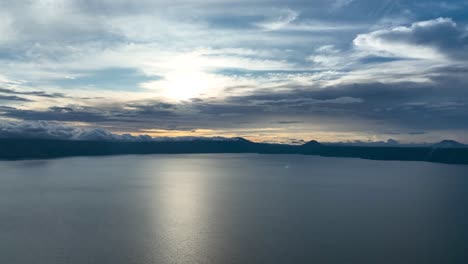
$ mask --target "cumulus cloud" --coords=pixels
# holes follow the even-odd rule
[[[458,25],[450,18],[438,18],[431,20],[416,22],[408,26],[401,26],[388,29],[383,29],[364,34],[359,35],[354,39],[354,44],[357,48],[371,52],[376,52],[384,55],[395,56],[406,58],[429,59],[441,59],[449,57],[455,60],[468,58],[468,30]]]

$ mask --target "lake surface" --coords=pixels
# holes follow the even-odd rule
[[[0,263],[17,264],[100,263],[315,263],[468,263],[468,166],[449,165],[417,162],[376,161],[292,155],[223,154],[199,155],[169,155],[86,157],[36,161],[0,162]]]

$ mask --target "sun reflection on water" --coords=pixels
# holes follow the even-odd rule
[[[203,240],[205,233],[210,232],[209,219],[209,212],[211,200],[207,197],[207,181],[199,179],[206,176],[205,166],[202,167],[188,161],[184,163],[179,161],[168,161],[169,162],[159,163],[159,168],[153,168],[154,176],[158,178],[156,188],[153,192],[153,198],[152,213],[154,220],[154,228],[158,233],[161,239],[161,243],[165,250],[158,250],[163,253],[162,259],[169,260],[174,263],[180,263],[188,259],[194,260],[204,258],[209,249],[208,242]],[[161,256],[154,256],[156,258],[160,260]]]

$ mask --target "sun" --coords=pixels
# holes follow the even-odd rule
[[[163,77],[161,79],[145,83],[141,86],[152,90],[162,97],[174,101],[181,101],[189,99],[210,96],[216,96],[219,91],[228,84],[229,80],[224,76],[212,72],[212,68],[209,60],[200,56],[199,54],[193,53],[175,57],[164,65],[167,67],[160,75]]]
[[[181,70],[183,71],[178,71],[168,74],[165,79],[161,84],[162,90],[162,95],[170,99],[177,100],[185,100],[197,97],[201,95],[209,89],[211,85],[210,81],[212,77],[205,73],[198,71],[191,71]]]

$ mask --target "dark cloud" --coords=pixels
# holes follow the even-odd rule
[[[270,95],[255,95],[233,98],[226,104],[212,102],[200,103],[188,103],[184,105],[172,108],[161,108],[160,104],[135,105],[131,108],[126,108],[115,107],[111,109],[104,107],[52,107],[45,111],[8,108],[3,110],[5,116],[26,120],[73,121],[96,123],[139,123],[139,128],[150,124],[154,127],[170,128],[183,127],[199,128],[232,127],[241,122],[265,123],[266,120],[274,119],[280,116],[296,118],[294,121],[279,121],[280,124],[298,123],[313,120],[341,118],[349,118],[349,122],[353,122],[352,117],[359,117],[365,120],[383,123],[390,127],[395,126],[407,127],[412,130],[468,128],[468,123],[462,120],[468,120],[468,104],[464,98],[468,98],[468,92],[452,86],[432,85],[412,83],[397,83],[391,84],[369,83],[331,87],[317,91],[299,90],[290,93]],[[362,98],[363,102],[359,103],[315,103],[315,99],[308,102],[307,98],[344,98]]]
[[[151,102],[147,103],[132,103],[125,105],[131,109],[132,110],[127,113],[132,115],[133,116],[165,116],[172,115],[177,110],[177,106],[173,104],[162,102]]]
[[[4,88],[0,88],[0,92],[2,93],[20,95],[28,95],[41,97],[56,98],[63,98],[67,97],[63,94],[61,93],[49,93],[42,91],[19,91],[11,89]]]
[[[311,124],[317,124],[336,131],[356,132],[371,131],[382,134],[405,135],[421,135],[440,130],[468,130],[468,90],[466,86],[468,78],[463,67],[435,68],[436,73],[429,82],[404,82],[382,83],[376,82],[349,84],[343,84],[321,88],[307,87],[291,87],[288,92],[264,93],[228,97],[224,100],[190,100],[175,104],[149,100],[118,105],[100,105],[83,107],[77,105],[57,106],[44,110],[18,109],[10,106],[0,108],[0,115],[6,117],[27,120],[65,121],[84,122],[113,128],[120,131],[138,131],[142,129],[172,129],[188,131],[201,128],[212,129],[246,128],[251,127],[268,127],[275,124],[280,125],[295,124],[299,127]]]
[[[98,128],[77,127],[62,124],[57,122],[37,121],[26,121],[16,122],[0,121],[0,138],[24,138],[47,139],[74,140],[99,141],[126,141],[137,142],[144,141],[165,141],[169,140],[186,141],[201,139],[206,140],[238,140],[235,138],[213,137],[179,137],[175,138],[169,137],[153,137],[146,135],[133,136],[129,134],[123,134],[121,135],[112,133],[104,129]]]
[[[54,122],[36,121],[38,122],[10,122],[0,121],[0,138],[35,138],[56,139],[79,140],[114,140],[120,138],[120,136],[111,133],[102,129],[90,129],[73,127]]]
[[[140,102],[123,105],[111,105],[87,107],[77,105],[57,106],[50,107],[44,110],[21,109],[13,107],[0,107],[0,116],[30,121],[40,120],[45,121],[82,122],[98,125],[103,124],[114,127],[118,127],[121,130],[136,131],[147,128],[174,129],[182,129],[189,130],[199,128],[193,124],[198,119],[193,117],[191,112],[186,112],[182,107],[160,102],[149,102],[144,103]]]
[[[304,122],[302,121],[298,121],[292,120],[290,121],[280,121],[274,122],[272,123],[281,124],[300,124]]]
[[[10,108],[4,109],[4,115],[13,118],[24,120],[34,120],[57,121],[65,121],[88,122],[92,122],[92,123],[105,121],[108,118],[97,108],[82,108],[75,110],[71,107],[50,107],[47,111],[35,110],[26,110],[14,108]]]
[[[411,131],[419,131],[445,129],[468,129],[468,123],[462,120],[468,120],[468,90],[465,85],[468,80],[462,69],[455,73],[450,69],[438,69],[431,82],[424,83],[416,82],[405,82],[383,83],[376,82],[336,85],[318,89],[302,87],[290,92],[232,97],[230,101],[238,106],[254,104],[260,105],[277,114],[288,115],[294,118],[324,119],[347,118],[349,125],[353,123],[355,118],[360,118],[375,123],[379,123],[385,127],[399,129],[405,128]],[[359,98],[359,100],[344,100],[353,103],[332,103],[337,98]]]
[[[0,95],[0,100],[9,101],[17,101],[30,102],[31,100],[24,98],[16,96],[8,95]]]
[[[407,27],[403,26],[375,31],[367,34],[360,34],[353,42],[359,47],[368,48],[392,52],[392,49],[397,54],[412,56],[415,51],[418,52],[424,47],[430,47],[457,60],[468,58],[468,31],[464,26],[459,26],[450,18],[439,18],[431,20],[418,22],[414,23]],[[400,45],[406,45],[416,47],[413,51]],[[408,52],[407,55],[403,53]]]
[[[424,131],[412,131],[414,132],[410,132],[407,134],[414,135],[422,135],[428,133]]]

